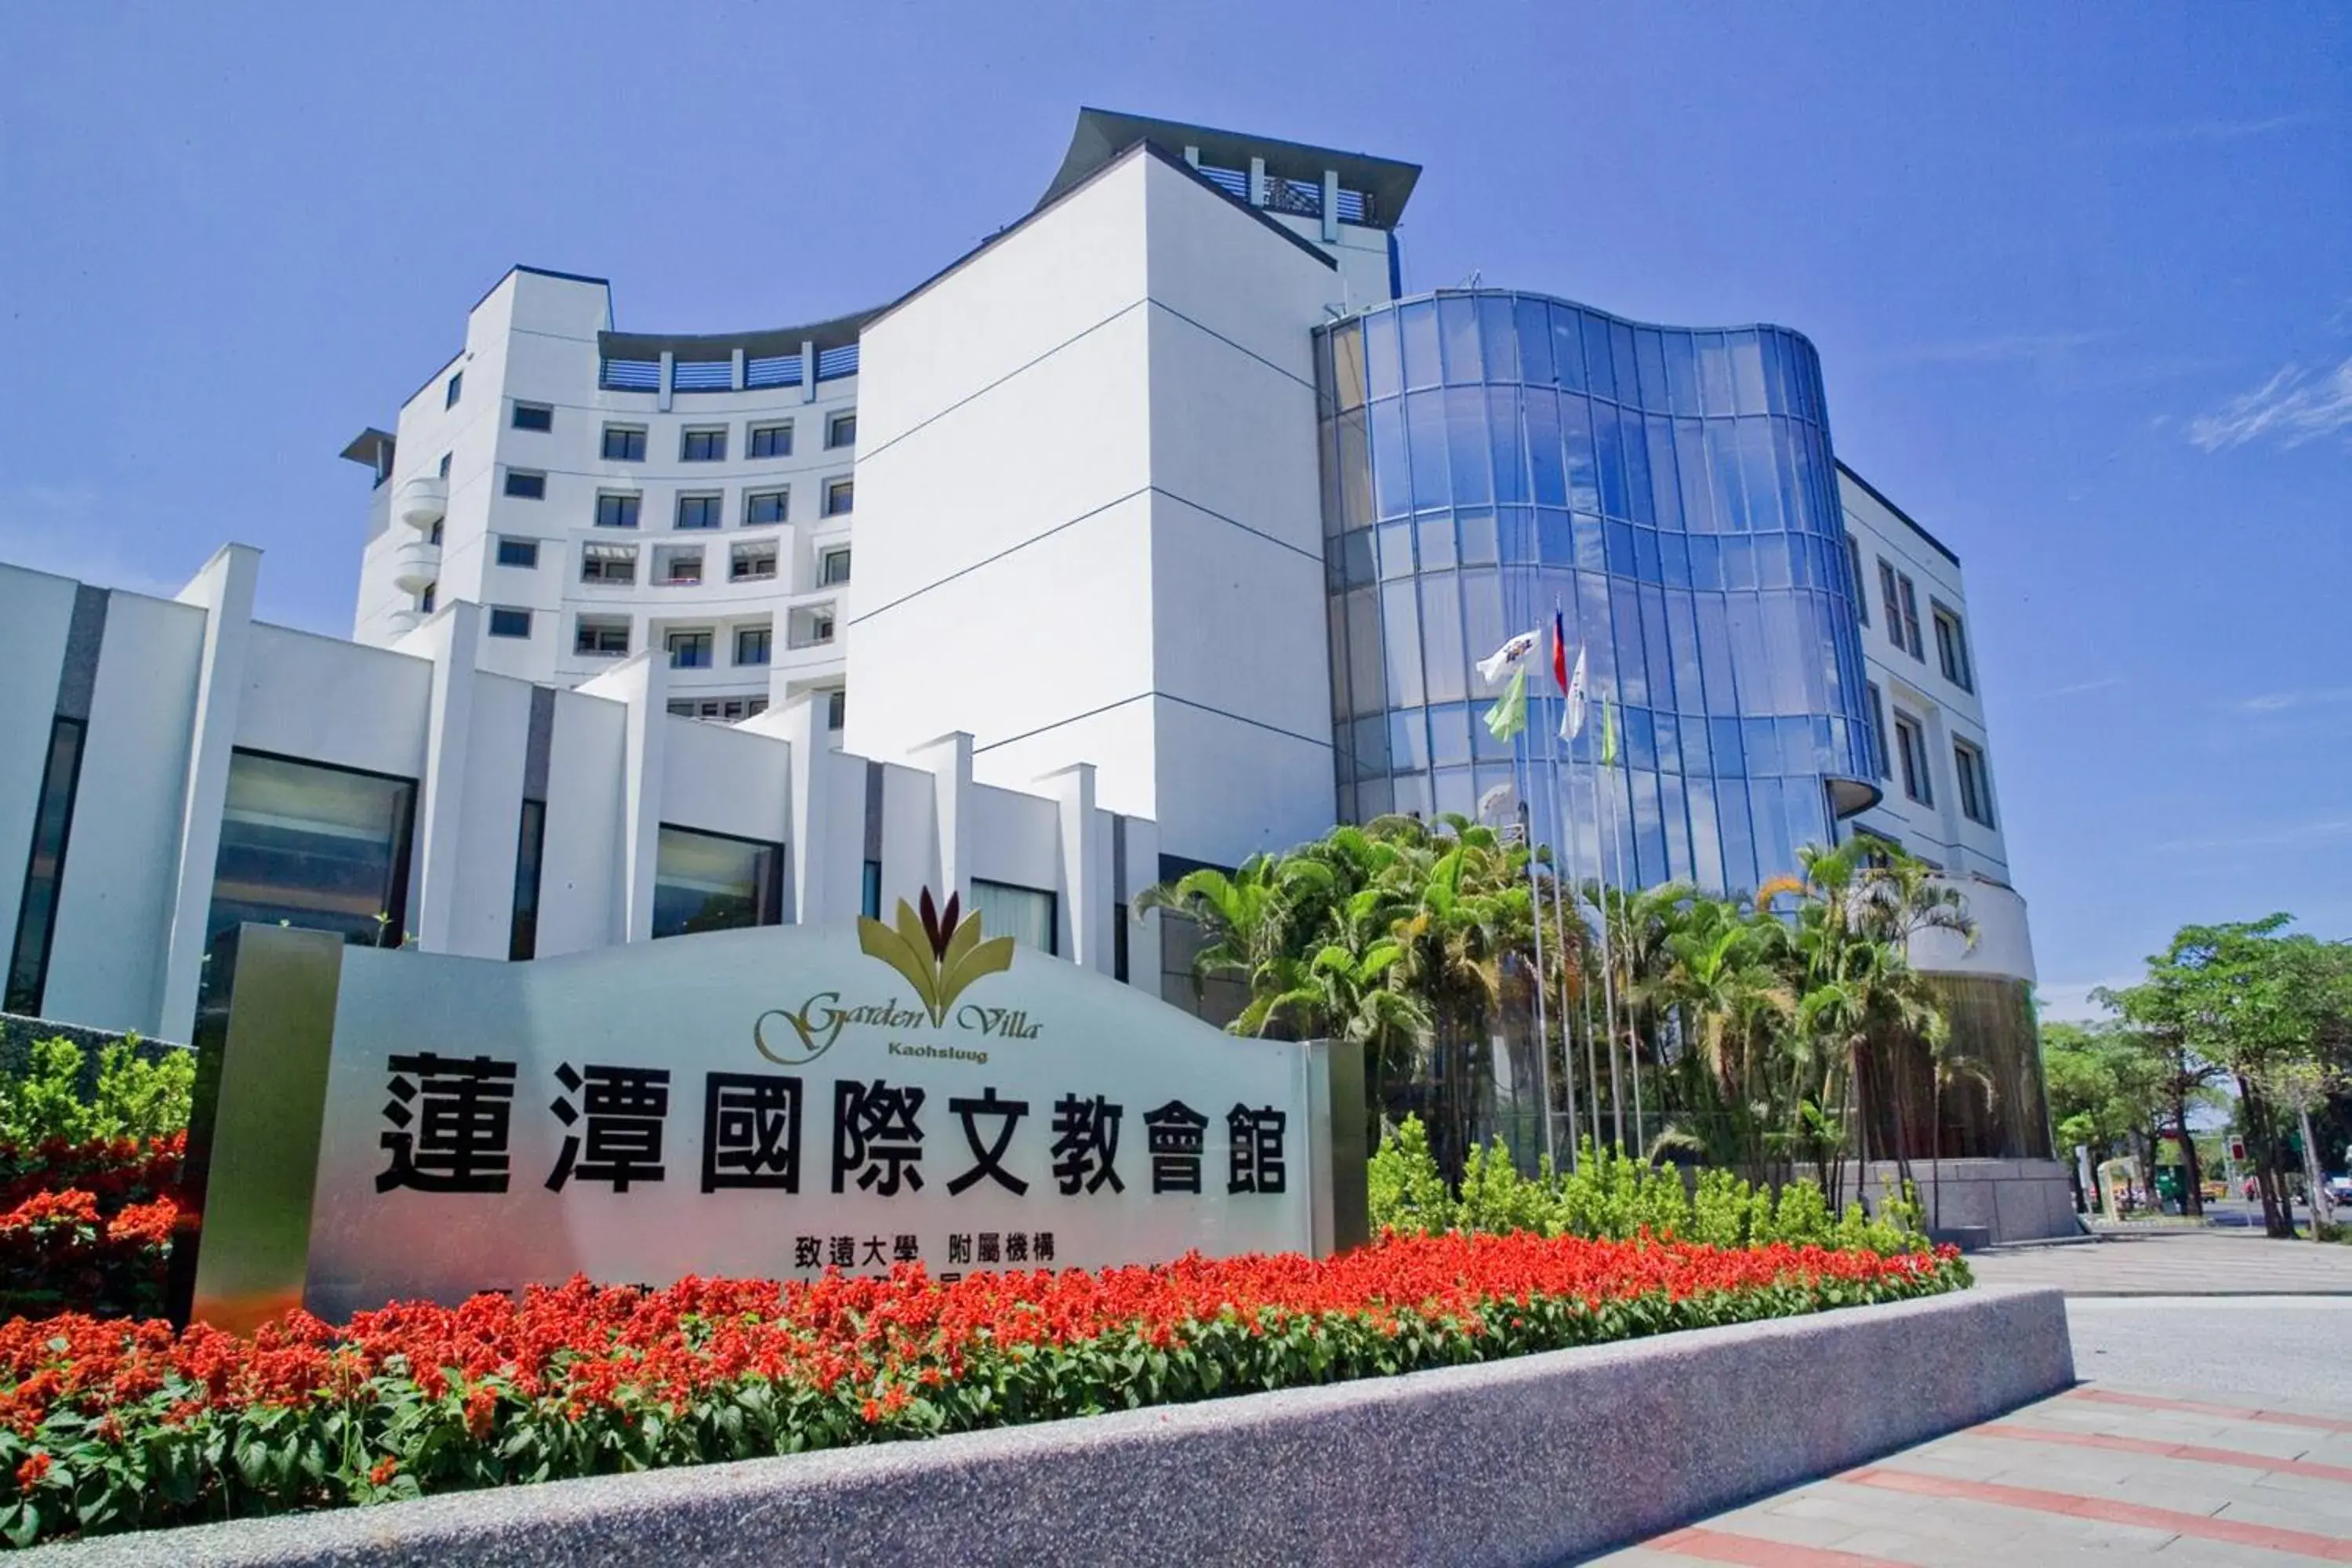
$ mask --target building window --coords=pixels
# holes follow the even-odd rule
[[[437,582],[428,584],[418,596],[418,608],[421,614],[429,615],[434,613],[436,607],[437,593]]]
[[[851,552],[847,547],[824,551],[820,557],[820,586],[834,586],[848,584],[850,577]]]
[[[1954,747],[1956,768],[1961,811],[1969,819],[1990,829],[1995,826],[1990,793],[1989,775],[1982,752],[1966,742],[1956,742]]]
[[[636,548],[633,545],[592,544],[584,545],[581,576],[581,582],[591,584],[633,584],[635,579]]]
[[[627,621],[604,621],[583,617],[577,624],[575,637],[575,655],[603,658],[625,657],[629,651],[630,627]]]
[[[770,664],[772,641],[772,628],[767,626],[738,627],[735,636],[734,663],[740,666],[764,666]]]
[[[401,946],[407,941],[406,905],[415,781],[240,750],[231,753],[207,928],[207,958],[200,985],[198,1036],[219,1025],[227,1003],[239,928],[247,922],[329,931],[352,945]]]
[[[1913,658],[1924,662],[1923,646],[1914,582],[1907,574],[1898,574],[1901,606],[1901,642]]]
[[[54,719],[33,824],[32,837],[5,992],[6,1011],[22,1015],[41,1015],[63,867],[71,828],[86,730],[83,721],[61,717]]]
[[[779,924],[782,919],[782,846],[663,825],[659,827],[652,934],[656,939],[692,933]]]
[[[838,732],[844,729],[845,719],[845,689],[835,689],[826,692],[825,725],[828,731]]]
[[[826,445],[829,449],[847,447],[855,444],[856,437],[856,413],[853,410],[833,415],[828,421]]]
[[[1933,793],[1923,727],[1917,719],[1897,710],[1894,720],[1896,756],[1900,765],[1903,788],[1909,798],[1924,805],[1933,805]]]
[[[446,451],[438,459],[437,468],[437,477],[446,479],[450,474],[454,453]]]
[[[500,566],[535,570],[539,563],[539,543],[536,540],[501,537],[497,542],[496,563]]]
[[[736,545],[731,553],[730,580],[740,581],[772,579],[777,575],[778,552],[773,542]]]
[[[602,455],[605,460],[640,462],[646,460],[647,443],[647,432],[645,427],[633,426],[605,426],[603,434]]]
[[[682,530],[716,529],[722,525],[723,494],[687,494],[677,497],[676,528]]]
[[[512,638],[527,638],[530,636],[532,615],[529,609],[493,606],[489,612],[488,631],[490,637]]]
[[[1129,981],[1129,907],[1124,903],[1115,903],[1113,909],[1113,978],[1123,984]]]
[[[514,498],[539,500],[545,499],[546,479],[544,473],[509,469],[505,476],[504,495]]]
[[[688,429],[682,432],[680,457],[681,461],[723,461],[727,454],[727,428],[723,426],[713,428]]]
[[[1863,572],[1859,540],[1849,531],[1845,536],[1849,573],[1850,593],[1861,625],[1866,627],[1870,625],[1870,615]]]
[[[1056,896],[1054,892],[975,879],[971,882],[971,909],[982,917],[983,936],[1013,935],[1016,942],[1050,954],[1057,952]]]
[[[545,834],[546,805],[542,801],[525,799],[521,807],[510,924],[509,961],[529,961],[536,956],[536,927],[539,910]]]
[[[658,582],[669,585],[688,585],[700,584],[703,580],[703,553],[698,548],[690,550],[667,550],[657,552]]]
[[[1939,667],[1944,676],[1964,690],[1972,690],[1971,673],[1963,627],[1958,614],[1948,607],[1931,601],[1931,611]]]
[[[790,421],[777,424],[755,425],[749,429],[749,456],[752,458],[772,458],[791,457],[793,450],[793,426]]]
[[[745,499],[745,525],[751,526],[781,524],[786,521],[788,510],[788,490],[778,490],[749,492]]]
[[[665,644],[672,668],[709,668],[712,667],[714,636],[709,630],[672,630],[667,634]]]
[[[862,864],[861,911],[866,918],[878,920],[880,916],[882,868],[879,860],[866,859]]]
[[[1890,639],[1897,648],[1904,647],[1897,575],[1889,563],[1881,557],[1877,562],[1880,592],[1884,615]]]
[[[551,431],[553,408],[549,405],[518,402],[513,405],[510,423],[514,430],[546,433]]]
[[[805,609],[793,612],[788,636],[788,646],[796,648],[829,644],[834,637],[835,624],[833,616],[822,610]]]
[[[463,371],[452,374],[447,380],[445,388],[445,409],[453,407],[459,402],[462,393]]]
[[[594,521],[597,527],[635,529],[639,523],[642,497],[635,493],[605,493],[598,494]]]
[[[829,517],[851,514],[854,509],[854,481],[849,479],[831,481],[826,489],[824,514]]]
[[[1870,750],[1876,776],[1882,779],[1891,778],[1888,751],[1886,713],[1881,691],[1876,683],[1866,683],[1871,723]]]

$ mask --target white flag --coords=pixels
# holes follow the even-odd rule
[[[1559,733],[1560,740],[1571,741],[1580,733],[1585,721],[1587,680],[1587,655],[1584,647],[1580,646],[1563,704],[1563,710]]]
[[[1535,649],[1538,641],[1538,634],[1531,631],[1515,635],[1476,667],[1484,683],[1491,687],[1500,680],[1505,671]]]

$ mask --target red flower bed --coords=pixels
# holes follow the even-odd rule
[[[407,1303],[361,1315],[340,1330],[298,1312],[245,1340],[207,1328],[67,1316],[0,1324],[0,1531],[18,1544],[61,1533],[121,1529],[912,1436],[1469,1363],[1656,1332],[1936,1293],[1968,1282],[1958,1256],[1591,1241],[1523,1236],[1396,1237],[1326,1262],[1283,1255],[1087,1271],[984,1274],[943,1285],[910,1267],[884,1279],[828,1278],[812,1284],[688,1279],[660,1292],[572,1284],[446,1307]]]
[[[185,1134],[152,1141],[114,1140],[79,1143],[52,1140],[34,1149],[0,1148],[0,1315],[43,1315],[74,1309],[109,1315],[139,1315],[162,1310]]]

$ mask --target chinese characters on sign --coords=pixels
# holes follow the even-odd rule
[[[464,1058],[428,1053],[391,1056],[380,1143],[387,1162],[374,1180],[379,1194],[401,1188],[429,1194],[507,1193],[518,1064],[480,1055]],[[561,1130],[560,1152],[543,1184],[553,1193],[576,1184],[603,1184],[617,1195],[667,1180],[664,1144],[672,1090],[670,1069],[562,1061],[551,1075],[556,1090],[546,1109]],[[805,1085],[801,1076],[712,1070],[703,1074],[699,1188],[800,1193]],[[858,1189],[886,1199],[923,1191],[925,1089],[878,1079],[834,1081],[830,1133],[830,1190]],[[1128,1190],[1118,1164],[1125,1108],[1103,1095],[1066,1092],[1053,1101],[1047,1151],[1055,1190],[1066,1198]],[[958,1198],[982,1184],[1020,1198],[1032,1184],[1005,1165],[1032,1106],[990,1087],[946,1101],[961,1131],[969,1165],[944,1184]],[[1227,1194],[1277,1194],[1286,1192],[1286,1110],[1236,1102],[1223,1119],[1231,1139]],[[1201,1194],[1209,1117],[1176,1099],[1143,1113],[1151,1194]],[[923,1257],[917,1234],[793,1237],[794,1269],[885,1268]],[[948,1234],[943,1257],[950,1267],[1053,1264],[1055,1234],[1043,1230]]]

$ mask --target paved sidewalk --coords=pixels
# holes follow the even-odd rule
[[[2260,1405],[2088,1384],[1964,1431],[1671,1532],[1598,1561],[1622,1568],[1730,1563],[1764,1568],[1958,1568],[1978,1564],[2031,1568],[2163,1552],[2168,1563],[2200,1565],[2352,1562],[2352,1407]]]
[[[2352,1296],[2352,1246],[2278,1240],[2238,1231],[2212,1229],[2151,1229],[2146,1233],[2063,1246],[1990,1250],[1969,1259],[1977,1278],[1985,1284],[2058,1286],[2071,1297],[2243,1295]]]

